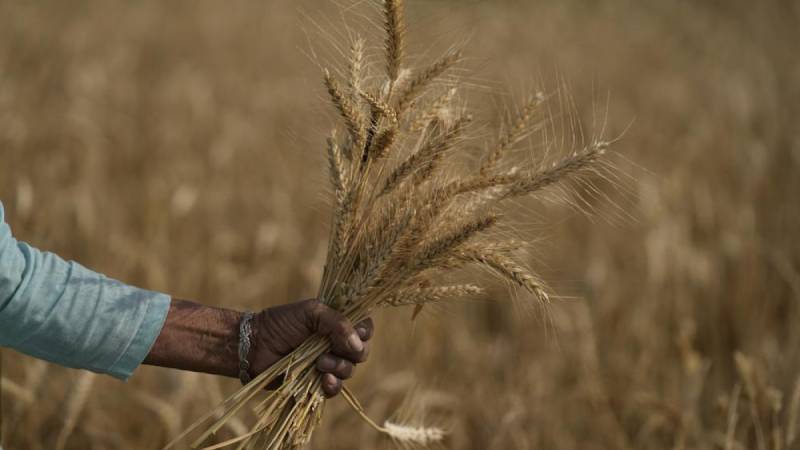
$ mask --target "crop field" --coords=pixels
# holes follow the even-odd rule
[[[485,450],[526,449],[800,449],[800,11],[800,4],[788,1],[526,0],[407,0],[409,58],[416,63],[431,63],[458,43],[464,58],[451,76],[467,89],[459,98],[474,116],[474,127],[458,150],[471,155],[493,137],[527,94],[540,91],[555,104],[547,147],[537,133],[519,144],[515,154],[523,160],[540,161],[545,148],[569,152],[602,132],[612,144],[613,179],[576,207],[537,198],[516,201],[509,212],[524,240],[525,263],[549,284],[551,301],[545,310],[523,290],[494,280],[485,292],[461,302],[378,312],[371,356],[347,384],[374,419],[424,420],[447,430],[441,448]],[[380,31],[380,1],[368,0],[26,1],[0,0],[0,196],[15,237],[134,285],[209,304],[252,310],[315,296],[322,279],[332,224],[326,138],[339,117],[328,101],[321,67],[344,58],[354,30]],[[159,449],[240,386],[237,380],[144,366],[127,382],[51,365],[2,348],[0,444],[4,450]],[[396,445],[363,423],[341,397],[329,401],[309,449],[381,449]],[[254,420],[243,413],[218,432],[220,441],[247,432]]]

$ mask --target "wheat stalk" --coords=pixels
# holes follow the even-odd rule
[[[463,174],[451,164],[456,149],[461,149],[472,116],[463,112],[449,121],[456,86],[433,98],[428,107],[417,107],[414,100],[428,95],[435,80],[461,60],[461,52],[454,52],[405,79],[405,30],[401,0],[384,0],[383,11],[386,36],[383,46],[387,81],[379,87],[380,81],[363,76],[368,69],[365,42],[358,37],[353,43],[346,70],[349,77],[345,91],[327,69],[323,72],[325,87],[346,131],[341,138],[334,131],[327,142],[328,172],[334,195],[331,237],[318,297],[355,323],[370,316],[377,308],[414,305],[416,314],[425,304],[481,295],[483,288],[473,284],[433,286],[431,282],[450,272],[484,269],[502,280],[525,289],[543,304],[551,300],[542,281],[513,255],[527,243],[508,238],[507,231],[496,232],[505,200],[533,194],[598,172],[607,142],[597,141],[547,166],[527,166],[499,173],[497,167],[511,156],[509,150],[537,129],[532,124],[545,96],[535,95],[521,108],[519,116],[488,151],[474,174]],[[171,447],[193,434],[192,448],[293,449],[306,445],[321,416],[325,403],[314,361],[330,348],[330,342],[315,335],[220,404],[166,447]],[[428,445],[444,438],[440,429],[385,422],[382,426],[369,419],[351,391],[345,387],[342,395],[355,412],[377,431],[404,445]],[[247,431],[232,439],[208,446],[209,439],[254,401],[256,420]],[[264,394],[264,389],[279,378],[283,381],[278,389]]]

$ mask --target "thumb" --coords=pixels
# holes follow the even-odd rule
[[[318,301],[311,303],[307,311],[309,330],[321,336],[328,336],[331,342],[333,353],[346,358],[354,359],[359,359],[364,350],[364,344],[350,321],[341,313],[325,305]]]

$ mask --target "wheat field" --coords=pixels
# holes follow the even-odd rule
[[[411,314],[379,314],[372,357],[348,384],[374,418],[425,410],[425,418],[448,429],[444,449],[800,449],[800,203],[800,58],[800,7],[791,2],[541,1],[409,1],[407,5],[410,44],[423,61],[432,61],[454,41],[463,42],[470,106],[481,112],[479,133],[491,134],[519,96],[534,89],[571,94],[564,98],[590,135],[604,122],[609,136],[623,136],[614,146],[622,182],[585,214],[546,202],[520,202],[516,216],[537,237],[526,262],[551,284],[553,301],[547,315],[511,301],[503,284],[468,302],[426,309],[412,324]],[[319,60],[337,57],[334,43],[348,33],[339,25],[378,3],[366,1],[144,1],[4,2],[0,2],[0,194],[16,237],[132,284],[212,304],[254,309],[316,295],[327,251],[330,221],[325,138],[337,116],[326,103]],[[158,449],[237,388],[237,381],[143,366],[128,383],[48,365],[2,349],[2,445],[4,449]],[[331,400],[309,446],[315,449],[392,448],[392,444],[358,419],[342,399]],[[250,425],[244,417],[221,430],[223,439],[243,432]]]

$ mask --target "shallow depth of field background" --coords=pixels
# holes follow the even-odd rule
[[[469,79],[476,89],[469,102],[490,129],[493,117],[540,79],[549,93],[565,78],[587,128],[608,102],[609,137],[615,137],[635,120],[616,148],[620,169],[636,178],[623,186],[632,193],[616,199],[634,218],[618,222],[610,210],[589,218],[560,208],[528,203],[539,241],[530,261],[563,297],[553,305],[549,332],[538,314],[513,305],[500,285],[481,301],[430,310],[412,325],[409,311],[379,315],[372,357],[349,384],[377,420],[393,414],[410,390],[428,407],[428,417],[451,428],[446,449],[767,449],[800,448],[800,297],[800,58],[800,6],[780,1],[415,1],[408,4],[409,38],[414,49],[435,57],[452,41],[467,39]],[[329,217],[322,143],[335,115],[327,105],[310,49],[328,49],[318,28],[336,34],[344,5],[310,0],[4,2],[0,2],[0,193],[15,236],[124,281],[212,304],[253,309],[313,296],[322,270]],[[142,367],[127,384],[41,363],[6,349],[3,354],[2,446],[7,449],[155,449],[237,387],[236,381],[157,368]],[[339,400],[333,400],[313,440],[313,449],[382,448],[387,445]],[[375,12],[368,0],[358,11]]]

